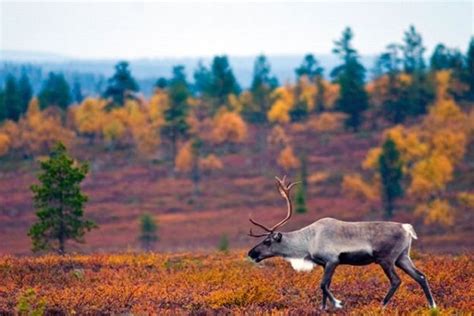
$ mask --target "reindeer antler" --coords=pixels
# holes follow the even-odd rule
[[[259,237],[266,236],[270,234],[278,228],[285,224],[292,216],[293,210],[291,201],[290,196],[290,192],[291,188],[300,182],[300,181],[287,184],[285,183],[286,179],[286,175],[281,179],[275,176],[277,188],[279,192],[286,201],[287,203],[287,216],[282,220],[273,226],[274,227],[269,228],[262,224],[257,222],[250,217],[249,216],[249,221],[253,224],[261,228],[267,232],[263,234],[254,234],[250,228],[249,236],[255,237]]]
[[[287,216],[281,221],[273,226],[271,229],[273,231],[279,227],[280,227],[286,223],[291,217],[293,212],[293,209],[290,196],[290,191],[292,187],[293,187],[300,182],[299,181],[287,184],[285,184],[286,179],[286,175],[281,180],[277,177],[276,177],[278,189],[283,198],[286,200],[287,204]]]

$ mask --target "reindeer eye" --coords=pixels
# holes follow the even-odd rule
[[[275,241],[280,242],[281,242],[282,236],[282,234],[278,232],[279,233],[276,233],[273,237]]]
[[[271,245],[271,241],[269,239],[265,239],[263,242],[264,245],[266,246],[270,246]]]

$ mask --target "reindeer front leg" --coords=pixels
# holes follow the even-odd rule
[[[333,275],[338,264],[339,263],[333,262],[329,262],[325,264],[323,276],[322,279],[320,286],[322,291],[323,298],[322,296],[322,309],[326,309],[326,304],[328,296],[330,300],[333,305],[337,308],[342,308],[342,306],[341,301],[337,300],[330,291],[329,288],[332,278]]]

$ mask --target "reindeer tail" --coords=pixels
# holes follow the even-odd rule
[[[412,225],[410,224],[402,224],[402,226],[409,234],[413,239],[418,239],[418,237]]]

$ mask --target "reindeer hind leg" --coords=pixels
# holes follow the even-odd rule
[[[431,308],[436,308],[436,304],[434,300],[428,283],[424,274],[419,270],[415,267],[408,255],[404,254],[396,262],[396,266],[400,268],[417,282],[422,288],[426,297]]]

